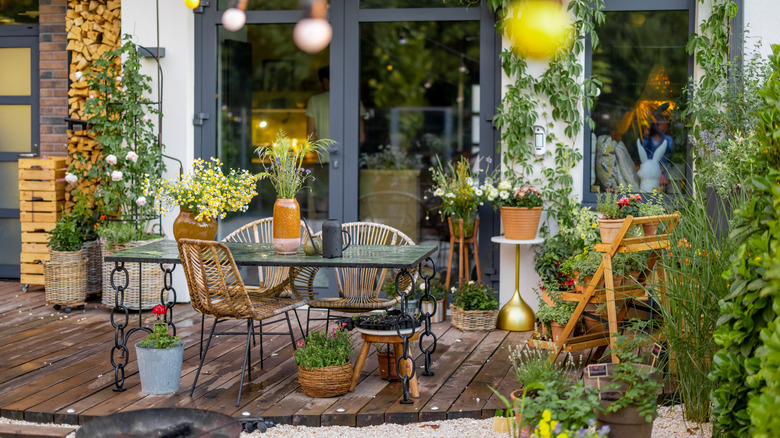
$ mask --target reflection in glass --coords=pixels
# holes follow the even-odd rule
[[[217,106],[218,110],[217,154],[227,167],[243,168],[258,173],[264,166],[255,153],[256,147],[271,143],[280,129],[295,142],[303,141],[307,134],[306,106],[309,99],[323,90],[318,79],[318,69],[328,65],[329,51],[325,50],[315,55],[309,55],[298,50],[292,42],[291,35],[294,24],[249,24],[240,33],[230,33],[219,27],[219,57]],[[312,182],[313,189],[301,191],[297,197],[302,213],[313,227],[328,216],[328,164],[320,165],[314,157],[307,167],[315,173],[316,181]],[[230,214],[220,224],[220,238],[251,221],[271,216],[276,196],[271,183],[267,180],[259,182],[258,195],[251,203],[248,212]]]
[[[620,185],[631,185],[633,190],[647,192],[656,189],[670,194],[685,189],[687,146],[683,121],[679,118],[682,108],[682,91],[687,84],[688,74],[688,56],[685,51],[688,34],[688,11],[633,11],[629,12],[606,12],[606,23],[600,33],[611,38],[602,38],[592,57],[592,74],[605,82],[591,115],[596,125],[592,135],[591,156],[591,192],[597,192]]]
[[[301,5],[300,0],[248,0],[246,8],[247,11],[258,10],[292,10],[299,9]],[[231,7],[236,7],[238,0],[218,0],[218,10],[224,10]]]
[[[416,242],[445,240],[449,232],[437,214],[428,217],[428,212],[436,207],[437,201],[426,193],[432,184],[429,168],[439,159],[443,162],[456,160],[462,155],[475,159],[479,151],[477,125],[472,125],[472,117],[478,114],[479,74],[479,22],[394,22],[390,23],[363,23],[360,27],[360,102],[362,106],[361,165],[359,180],[359,220],[378,222],[398,228]]]
[[[463,7],[463,2],[457,1],[427,0],[360,0],[360,8],[366,9],[373,8],[386,8],[390,9],[399,8],[433,8],[456,7]]]
[[[21,251],[21,223],[18,218],[15,219],[0,219],[0,238],[3,243],[4,250],[0,252],[0,265],[19,265],[19,255]]]
[[[13,1],[0,1],[0,25],[37,24],[39,12],[38,9],[38,1],[28,0],[17,0]]]
[[[29,152],[32,143],[30,126],[31,126],[31,105],[0,105],[0,139],[0,152]]]
[[[31,49],[26,46],[21,48],[0,48],[0,63],[3,67],[0,70],[0,96],[29,96],[31,93],[31,83],[30,79],[31,71]]]

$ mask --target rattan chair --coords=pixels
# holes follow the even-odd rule
[[[397,295],[392,299],[383,298],[379,296],[388,274],[392,274],[388,268],[337,268],[335,271],[339,295],[339,298],[319,298],[313,297],[306,300],[309,307],[307,314],[307,334],[309,330],[309,320],[326,320],[326,331],[329,320],[338,318],[330,316],[331,310],[349,313],[363,313],[374,310],[390,308],[399,302],[401,297]],[[416,245],[413,241],[401,231],[386,225],[368,222],[343,223],[342,228],[350,233],[352,245]],[[328,309],[326,318],[310,318],[310,308]],[[410,276],[402,276],[399,285],[403,291],[412,287]],[[302,290],[298,285],[302,282],[296,281],[292,286],[297,296],[303,297],[308,295],[306,290]],[[417,280],[417,272],[411,272],[413,279]]]
[[[302,300],[277,296],[285,286],[252,288],[245,287],[229,248],[224,243],[189,239],[179,239],[178,247],[190,294],[192,305],[198,312],[215,318],[211,331],[200,358],[200,363],[190,393],[192,397],[213,335],[246,335],[246,346],[236,407],[240,405],[245,371],[251,382],[251,354],[250,345],[251,337],[256,334],[260,335],[261,358],[260,362],[262,370],[263,363],[262,335],[289,335],[295,350],[295,340],[291,323],[287,312],[305,304]],[[247,332],[215,332],[217,324],[231,319],[244,319],[247,323]],[[266,320],[284,313],[289,332],[263,332],[262,326],[282,321],[284,319]],[[255,328],[255,321],[259,322],[257,332]]]
[[[273,217],[268,217],[251,222],[234,231],[222,240],[228,242],[261,243],[271,244],[273,235]],[[289,267],[258,266],[258,277],[261,284],[267,288],[275,287],[288,282],[289,276]],[[310,300],[314,298],[313,291],[313,283],[316,269],[300,269],[296,272],[295,281],[301,285],[298,289],[304,295],[298,295],[297,298]],[[280,292],[281,297],[293,297],[293,288],[286,286]],[[305,224],[301,220],[301,237],[306,236],[307,230]],[[293,310],[300,329],[303,336],[302,325],[296,310]]]

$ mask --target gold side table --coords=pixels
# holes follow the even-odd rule
[[[502,235],[492,237],[491,241],[495,243],[504,244],[511,244],[515,245],[515,290],[512,297],[501,309],[498,316],[497,327],[499,329],[511,331],[530,331],[534,330],[536,321],[534,311],[522,298],[519,291],[519,266],[520,246],[540,244],[544,242],[544,238],[537,238],[529,240],[516,240],[508,239]]]

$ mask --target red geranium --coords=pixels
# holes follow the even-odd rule
[[[167,308],[161,304],[157,304],[152,310],[152,313],[158,316],[158,317],[166,314],[167,312]]]

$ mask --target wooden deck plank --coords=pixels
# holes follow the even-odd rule
[[[36,426],[26,425],[0,424],[0,437],[5,438],[61,438],[66,436],[75,430],[74,428],[59,427],[53,426]]]

